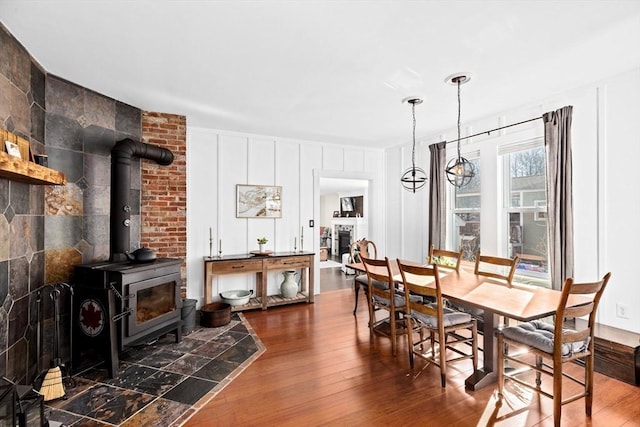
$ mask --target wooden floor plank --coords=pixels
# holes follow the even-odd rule
[[[496,410],[495,387],[490,386],[475,392],[464,390],[464,380],[471,372],[471,363],[466,361],[449,366],[446,389],[441,388],[438,368],[417,360],[414,371],[410,371],[405,337],[400,337],[397,357],[392,357],[390,339],[383,337],[370,337],[365,299],[361,299],[357,315],[353,315],[353,299],[352,276],[345,280],[339,278],[344,276],[332,272],[331,280],[344,280],[331,290],[316,296],[314,304],[299,304],[245,312],[245,316],[266,347],[266,352],[184,425],[189,426],[302,426],[335,425],[345,426],[442,425],[467,427],[489,425],[523,427],[552,425],[552,405],[549,399],[535,395],[524,399],[515,393],[509,399],[523,409],[521,413],[496,421],[511,410],[507,404]],[[593,418],[586,418],[583,399],[563,406],[562,426],[640,426],[640,388],[596,373]]]

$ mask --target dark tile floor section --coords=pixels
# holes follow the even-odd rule
[[[181,343],[175,343],[175,337],[170,334],[154,343],[129,349],[120,356],[120,373],[117,378],[107,378],[107,371],[103,364],[98,364],[65,381],[67,398],[45,403],[46,418],[65,426],[123,426],[150,425],[163,426],[178,425],[194,411],[192,407],[235,371],[243,368],[245,363],[255,354],[264,349],[258,338],[250,332],[241,313],[233,313],[229,324],[218,328],[199,328],[184,337]]]

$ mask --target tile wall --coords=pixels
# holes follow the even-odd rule
[[[0,126],[31,141],[32,153],[46,153],[49,157],[49,167],[64,172],[69,183],[64,186],[46,186],[30,185],[0,178],[0,374],[20,383],[30,383],[37,373],[38,366],[47,370],[53,345],[52,301],[47,294],[51,288],[43,285],[68,280],[75,264],[106,260],[109,254],[110,153],[115,141],[128,137],[141,140],[141,110],[117,101],[60,78],[47,74],[11,34],[0,23]],[[132,245],[140,241],[140,162],[136,159],[132,173]],[[64,315],[60,328],[62,337],[61,355],[64,361],[69,355],[69,292],[60,298],[61,311]],[[37,338],[38,318],[41,324],[41,359],[38,364]],[[38,304],[38,290],[42,293]]]

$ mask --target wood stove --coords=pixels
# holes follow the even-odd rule
[[[78,360],[86,349],[96,349],[104,356],[110,376],[114,377],[118,370],[119,353],[127,347],[151,341],[169,332],[175,332],[176,342],[181,342],[182,327],[181,312],[181,259],[167,258],[156,258],[154,252],[148,249],[144,251],[145,259],[139,259],[130,255],[131,197],[131,162],[134,157],[150,159],[161,165],[171,165],[174,157],[170,150],[127,138],[116,143],[111,152],[110,260],[103,262],[76,266],[74,273],[74,325],[73,358]]]
[[[74,359],[81,357],[84,349],[97,349],[105,359],[110,377],[116,376],[118,369],[119,354],[128,347],[149,342],[171,331],[175,335],[177,343],[182,340],[181,299],[181,277],[180,273],[181,259],[162,258],[148,263],[122,262],[115,263],[109,262],[76,266],[74,277],[74,311],[75,321]]]

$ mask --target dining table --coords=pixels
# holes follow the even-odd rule
[[[562,295],[561,291],[538,286],[516,283],[509,283],[474,273],[472,269],[462,268],[458,271],[451,269],[439,268],[439,277],[442,296],[459,305],[482,309],[482,336],[483,364],[465,380],[465,387],[473,391],[493,383],[497,380],[497,358],[500,354],[497,348],[497,340],[493,334],[500,326],[499,322],[500,316],[517,321],[524,322],[547,317],[555,314]],[[575,306],[588,303],[590,298],[580,295],[569,295],[568,306]],[[396,260],[390,262],[394,282],[403,283]],[[416,275],[407,279],[413,284],[435,287],[434,278],[422,283]],[[367,273],[363,263],[352,263],[347,266],[360,272]],[[379,272],[387,276],[386,268]]]

